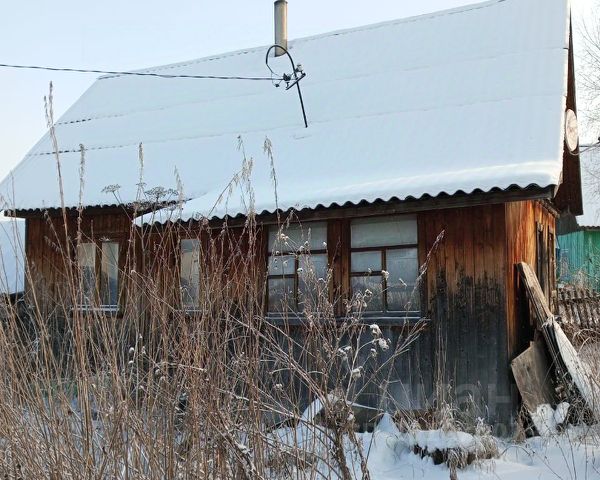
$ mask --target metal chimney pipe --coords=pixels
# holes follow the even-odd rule
[[[287,23],[287,0],[276,0],[274,4],[274,16],[275,38],[275,44],[283,47],[287,49],[288,42]],[[284,51],[280,48],[275,48],[274,53],[275,57],[283,55]]]

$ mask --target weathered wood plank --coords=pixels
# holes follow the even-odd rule
[[[530,413],[536,413],[538,406],[545,404],[556,405],[556,400],[552,386],[550,367],[542,342],[539,340],[531,343],[529,348],[511,362],[512,371],[524,405]]]
[[[341,251],[342,251],[341,239],[342,235],[342,224],[340,219],[328,221],[327,238],[327,246],[329,267],[332,273],[330,293],[330,301],[336,302],[335,309],[337,315],[343,315],[343,306],[341,300],[343,284],[343,272]]]
[[[464,301],[462,330],[460,335],[464,339],[477,339],[477,332],[480,327],[476,321],[472,321],[474,314],[473,296],[475,267],[475,262],[473,248],[474,236],[478,234],[475,232],[474,225],[468,212],[465,212],[464,222],[462,226],[464,234],[463,242],[464,246],[464,259],[461,283],[462,284],[461,293]],[[476,357],[478,347],[475,341],[465,341],[465,370],[470,381],[477,374],[478,368]]]
[[[537,318],[540,329],[547,320],[554,318],[554,316],[547,303],[544,293],[541,288],[538,280],[532,268],[526,262],[521,262],[518,266],[521,275],[524,281],[524,284],[528,294],[529,299],[532,305]]]
[[[480,374],[482,369],[487,369],[487,383],[482,384],[487,394],[486,401],[494,394],[502,395],[499,379],[498,369],[505,356],[504,350],[506,347],[498,336],[498,330],[506,328],[504,323],[506,319],[502,316],[498,306],[499,300],[498,296],[500,287],[504,281],[504,277],[499,277],[497,263],[503,261],[502,248],[497,248],[498,237],[494,231],[498,226],[496,222],[500,221],[503,225],[503,220],[494,216],[494,207],[485,207],[483,232],[484,240],[484,259],[486,272],[484,278],[484,299],[485,311],[484,324],[486,332],[486,339],[488,348],[485,349],[487,354],[485,365],[480,367]],[[493,394],[489,389],[493,389]]]

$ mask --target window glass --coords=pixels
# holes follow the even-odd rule
[[[77,259],[81,277],[82,294],[81,305],[92,305],[96,288],[96,281],[95,262],[96,249],[94,243],[82,243],[78,245],[77,254]]]
[[[388,310],[395,311],[405,311],[409,310],[414,311],[419,308],[419,294],[415,289],[415,285],[418,274],[418,257],[416,247],[407,249],[387,250],[387,265],[389,274],[387,284],[387,288]]]
[[[286,309],[293,308],[295,302],[294,297],[294,279],[286,278],[270,278],[268,281],[268,307],[270,312],[280,312]]]
[[[388,285],[400,285],[405,284],[414,285],[418,275],[418,267],[417,248],[409,248],[407,249],[403,249],[387,250],[386,256],[387,264],[387,271],[389,272]]]
[[[399,245],[409,245],[417,243],[417,225],[415,216],[398,216],[396,217],[377,217],[354,220],[351,226],[351,244],[353,248],[370,247],[381,247]]]
[[[387,253],[387,262],[389,275],[387,285],[388,310],[395,311],[415,311],[419,309],[419,292],[415,289],[415,285],[419,272],[419,265],[416,247],[399,250],[389,250]]]
[[[387,288],[387,292],[388,311],[415,311],[419,309],[419,297],[418,292],[416,292],[413,285],[404,285],[400,286],[392,286]]]
[[[356,294],[360,293],[367,305],[362,308],[363,311],[383,311],[382,275],[372,275],[370,276],[358,276],[352,277],[351,285],[353,293]]]
[[[197,239],[182,239],[181,244],[180,283],[182,299],[182,306],[185,308],[197,308],[199,304],[200,273],[200,241]]]
[[[118,270],[119,244],[116,242],[102,242],[101,259],[102,301],[103,305],[116,306],[118,303],[119,286],[118,283]]]
[[[299,261],[299,268],[298,273],[300,278],[305,279],[315,278],[316,280],[321,279],[325,279],[327,275],[327,254],[312,254],[308,255],[299,255],[298,259]]]
[[[373,295],[363,297],[367,304],[365,311],[376,312],[396,312],[419,311],[419,296],[415,286],[418,275],[418,251],[416,247],[417,241],[417,226],[416,217],[411,215],[361,219],[353,220],[351,224],[351,287],[354,295],[364,295],[367,290]]]
[[[327,282],[322,281],[327,278],[327,256],[324,252],[326,248],[327,225],[326,222],[295,224],[281,230],[274,226],[269,229],[269,235],[268,246],[269,250],[268,263],[268,281],[267,294],[269,312],[280,312],[284,309],[289,310],[301,310],[309,299],[314,303],[317,299],[317,294],[327,294]]]
[[[299,261],[298,278],[299,302],[305,302],[310,299],[314,304],[318,301],[317,295],[326,293],[326,285],[328,261],[326,254],[313,254],[309,255],[299,255]]]
[[[296,251],[303,246],[308,247],[311,251],[324,249],[324,243],[327,239],[327,224],[323,222],[311,223],[302,224],[293,224],[288,227],[284,227],[280,230],[275,226],[269,229],[269,238],[268,247],[270,252],[280,251],[281,252],[289,252]]]
[[[273,255],[269,257],[269,264],[268,271],[269,275],[292,275],[296,272],[295,263],[295,257],[291,255]]]
[[[382,268],[382,255],[380,250],[376,251],[360,252],[353,252],[351,255],[351,266],[352,272],[365,272],[380,271]]]

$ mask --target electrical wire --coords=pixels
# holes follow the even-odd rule
[[[280,86],[274,81],[275,73],[269,64],[269,55],[272,50],[278,48],[289,58],[292,69],[292,74],[282,74],[282,81],[285,81],[287,85],[286,90],[296,85],[305,127],[308,128],[308,122],[300,85],[300,81],[306,76],[301,67],[301,65],[295,63],[289,51],[284,47],[275,43],[266,51],[265,62],[271,73],[270,79],[275,87]],[[298,76],[299,72],[301,76]]]
[[[72,68],[54,67],[30,65],[4,64],[0,62],[0,68],[24,69],[74,73],[95,74],[121,76],[144,76],[168,79],[174,79],[178,78],[185,79],[204,79],[227,80],[269,81],[274,81],[273,74],[269,77],[247,76],[201,75],[165,74],[146,72],[124,71],[118,71]]]
[[[590,145],[583,149],[584,150],[580,149],[578,153],[581,154],[593,149],[599,148],[600,146],[600,141],[597,142],[597,143]]]
[[[106,70],[43,66],[0,63],[0,68],[49,71],[58,72],[93,74],[107,75],[106,79],[110,75],[115,77],[122,76],[129,76],[150,77],[166,79],[202,79],[225,80],[269,81],[274,85],[278,87],[282,81],[287,83],[286,91],[296,85],[303,115],[304,122],[306,129],[308,126],[305,109],[299,82],[306,76],[300,65],[295,65],[293,60],[287,49],[278,45],[273,45],[268,50],[266,55],[265,62],[270,72],[270,77],[252,76],[201,75],[171,74],[137,71],[128,71]],[[268,60],[270,51],[278,46],[288,57],[291,63],[292,69],[292,74],[285,74],[279,75],[274,72],[270,66]]]

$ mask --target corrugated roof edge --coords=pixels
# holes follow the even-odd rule
[[[541,185],[533,183],[526,186],[521,186],[517,184],[512,184],[504,188],[497,186],[487,190],[477,188],[469,192],[462,190],[457,190],[452,193],[442,191],[432,195],[427,193],[417,197],[409,195],[405,197],[393,196],[386,199],[379,197],[370,200],[365,198],[357,202],[348,201],[341,204],[337,202],[332,202],[328,205],[322,204],[318,204],[311,206],[302,207],[302,210],[312,210],[324,208],[351,206],[357,206],[365,203],[370,204],[381,202],[397,201],[401,202],[454,197],[458,195],[463,195],[467,196],[477,194],[484,194],[521,191],[525,193],[535,189],[542,190],[557,186],[555,184]],[[6,206],[3,210],[5,216],[21,215],[36,214],[41,214],[48,211],[61,210],[60,206],[37,208],[13,208]],[[131,201],[127,203],[93,204],[81,206],[84,208],[107,209],[112,208],[121,208],[134,205]],[[81,207],[78,205],[65,205],[65,209],[70,210],[76,210]],[[263,210],[257,215],[273,214],[277,211]],[[172,206],[167,205],[154,211],[172,208]],[[222,217],[216,216],[210,218],[212,219],[219,219],[232,216],[226,215]],[[241,213],[232,218],[246,216]],[[194,198],[188,198],[185,202],[194,200]],[[293,210],[296,208],[293,207],[287,210]],[[143,215],[136,217],[140,219]]]
[[[487,8],[500,3],[504,3],[507,0],[487,0],[487,1],[470,4],[439,11],[391,20],[341,29],[328,32],[299,38],[290,40],[289,45],[292,49],[295,43],[312,41],[329,37],[342,35],[406,23],[427,20],[444,16],[462,13],[483,8]],[[130,72],[145,73],[152,73],[221,59],[246,54],[257,51],[264,51],[271,45],[263,45],[254,47],[236,50],[185,61],[133,70]],[[100,80],[120,77],[123,75],[104,75],[97,78]]]
[[[448,199],[461,196],[486,195],[498,193],[522,193],[524,197],[537,198],[552,198],[549,189],[553,189],[556,185],[541,186],[537,184],[531,184],[525,187],[514,184],[504,188],[494,187],[486,191],[479,189],[475,189],[470,192],[458,190],[453,193],[441,192],[435,195],[425,194],[420,197],[409,196],[402,198],[395,196],[386,199],[379,197],[372,200],[363,199],[358,202],[347,201],[343,203],[333,202],[329,204],[318,204],[311,206],[293,207],[279,211],[284,214],[291,211],[302,212],[341,208],[350,208],[385,203],[397,202],[399,203],[416,202],[428,200]],[[192,215],[182,218],[178,218],[174,215],[168,215],[162,220],[147,221],[148,217],[155,218],[156,214],[169,211],[173,213],[182,206],[172,205],[168,207],[141,215],[134,219],[134,223],[139,226],[164,225],[169,224],[186,223],[190,221],[199,221],[205,218],[200,215],[196,216]],[[212,221],[245,218],[246,214],[241,213],[234,215],[213,216],[205,220]],[[254,214],[258,216],[277,214],[277,210],[263,210]],[[512,198],[506,201],[513,201],[516,199]],[[431,206],[432,210],[437,208]]]

